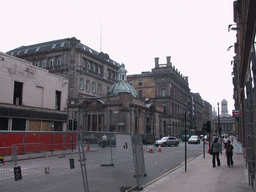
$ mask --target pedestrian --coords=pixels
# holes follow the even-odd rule
[[[234,138],[235,137],[231,136],[231,142],[233,143]]]
[[[234,163],[233,160],[232,155],[233,157],[233,148],[234,148],[232,144],[231,146],[231,142],[229,139],[226,147],[226,154],[227,160],[227,164],[230,168],[230,164],[232,167]]]
[[[221,164],[219,156],[219,153],[223,154],[222,153],[222,147],[220,143],[218,142],[218,138],[215,138],[213,143],[212,144],[212,157],[213,155],[212,162],[214,168],[215,166],[215,158],[217,161],[217,165],[220,166]]]
[[[223,140],[224,144],[224,148],[226,148],[228,141],[229,140],[227,135],[226,134]]]
[[[105,148],[107,140],[107,136],[104,134],[102,137],[102,147]]]

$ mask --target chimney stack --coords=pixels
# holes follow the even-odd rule
[[[167,67],[171,67],[171,56],[167,56],[166,59],[167,57]]]
[[[155,58],[155,68],[158,68],[159,66],[159,58],[157,58],[159,57]]]

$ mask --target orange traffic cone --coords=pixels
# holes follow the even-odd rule
[[[152,143],[151,143],[149,152],[152,153],[153,151],[152,147]]]
[[[90,150],[90,142],[88,142],[87,149],[88,150]]]
[[[161,149],[161,143],[160,145],[159,143],[158,152],[162,152]]]

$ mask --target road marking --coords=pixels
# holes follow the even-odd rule
[[[144,188],[154,183],[167,175],[181,167],[185,164],[185,161],[181,163],[181,164],[165,173],[157,178],[151,181],[144,185],[143,184],[143,188]],[[192,157],[188,159],[187,158],[187,162],[189,162],[193,160],[195,158],[193,157]]]

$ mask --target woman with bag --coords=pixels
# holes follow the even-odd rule
[[[219,167],[221,164],[219,156],[219,153],[223,154],[222,153],[222,147],[220,143],[218,142],[218,138],[215,138],[213,143],[212,144],[211,148],[212,150],[212,157],[213,155],[212,160],[213,167],[215,167],[215,159],[217,159],[217,163]]]

